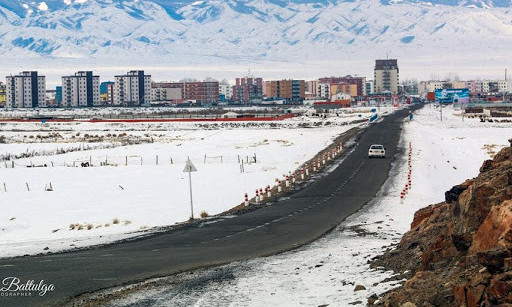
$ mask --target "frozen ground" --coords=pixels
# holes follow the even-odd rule
[[[112,302],[112,306],[209,306],[337,306],[366,305],[367,298],[374,294],[380,294],[400,284],[396,281],[384,281],[396,273],[369,268],[368,260],[384,251],[391,244],[399,241],[404,232],[408,230],[415,211],[427,205],[443,201],[445,191],[468,178],[475,177],[484,159],[488,159],[503,146],[508,146],[507,140],[512,136],[512,125],[508,123],[480,123],[478,119],[462,119],[458,111],[448,107],[443,111],[443,121],[440,121],[439,111],[431,106],[427,106],[415,113],[413,122],[405,122],[401,144],[405,154],[398,158],[385,185],[376,198],[359,212],[349,218],[330,234],[305,247],[279,255],[231,264],[222,267],[159,280],[156,286],[149,287],[116,301]],[[408,169],[406,160],[409,143],[412,147],[412,188],[402,203],[399,194],[406,182]],[[354,291],[356,285],[363,285],[366,290]]]
[[[242,203],[246,192],[253,198],[255,189],[274,184],[275,179],[296,169],[348,129],[361,125],[353,122],[370,117],[369,109],[358,109],[357,113],[349,112],[324,119],[304,117],[277,122],[259,123],[250,122],[234,123],[129,123],[3,123],[0,135],[5,143],[0,144],[0,204],[2,211],[0,218],[0,257],[56,251],[112,241],[151,231],[155,227],[171,225],[185,221],[190,217],[188,177],[183,171],[187,157],[192,160],[199,171],[192,174],[194,202],[194,213],[197,218],[202,210],[213,216]],[[93,167],[79,167],[87,162]]]

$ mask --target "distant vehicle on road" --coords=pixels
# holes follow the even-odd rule
[[[368,157],[371,158],[376,157],[385,158],[385,149],[383,145],[378,144],[374,144],[369,147]]]

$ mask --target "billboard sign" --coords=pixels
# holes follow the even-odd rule
[[[439,103],[469,103],[469,89],[465,88],[463,89],[436,89],[435,92],[435,101]]]

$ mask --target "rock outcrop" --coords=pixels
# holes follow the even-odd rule
[[[385,294],[377,303],[384,306],[401,306],[408,302],[421,306],[494,306],[512,304],[512,147],[503,148],[493,159],[484,162],[477,177],[454,187],[445,193],[445,202],[429,206],[416,212],[409,232],[406,233],[396,248],[375,259],[373,265],[390,268],[408,278],[404,285]]]

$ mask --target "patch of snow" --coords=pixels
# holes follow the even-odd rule
[[[13,256],[43,252],[43,248],[48,247],[53,251],[102,243],[137,235],[152,228],[186,221],[190,215],[188,188],[188,179],[183,171],[186,160],[190,158],[198,170],[192,174],[195,217],[203,210],[212,216],[243,203],[245,192],[253,198],[255,189],[274,184],[276,179],[294,170],[332,142],[333,138],[358,125],[350,122],[370,117],[369,108],[362,108],[358,112],[340,116],[332,115],[324,119],[316,117],[300,117],[279,122],[259,123],[53,123],[8,123],[2,126],[2,134],[8,142],[0,147],[0,166],[2,173],[0,188],[2,203],[9,204],[0,220],[0,256]],[[130,140],[144,140],[141,144],[123,145],[118,138],[125,133]],[[102,141],[89,143],[90,136]],[[91,163],[94,167],[80,167],[83,163]],[[243,159],[244,173],[240,172]],[[19,157],[6,159],[7,155]],[[252,160],[256,156],[256,163]]]
[[[47,11],[48,9],[48,7],[46,3],[45,2],[41,2],[38,6],[38,9],[41,11]]]

